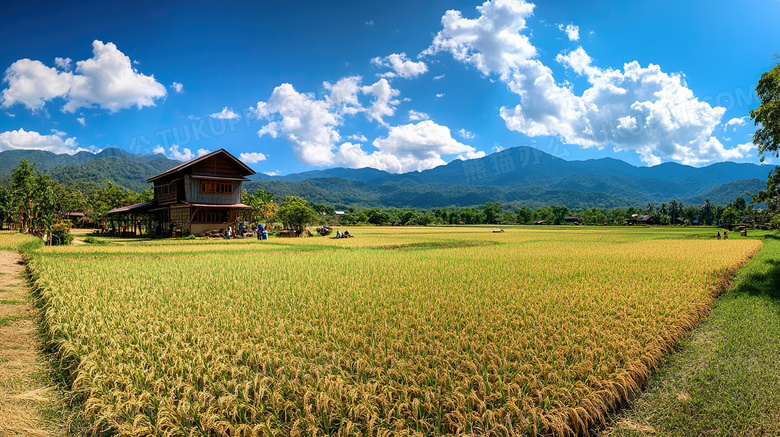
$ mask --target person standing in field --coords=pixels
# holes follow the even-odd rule
[[[257,225],[257,240],[261,240],[263,239],[264,225],[259,223]]]
[[[231,237],[232,230],[231,226],[228,226],[226,229],[225,235],[227,240],[229,240]]]
[[[268,235],[267,226],[263,226],[262,235],[262,240],[266,240],[268,239]]]

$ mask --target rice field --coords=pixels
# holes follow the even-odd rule
[[[50,344],[81,401],[80,418],[94,434],[186,436],[444,435],[461,434],[518,435],[574,435],[598,425],[612,408],[638,390],[663,355],[708,313],[710,306],[730,275],[760,248],[760,241],[736,238],[724,241],[691,238],[690,231],[645,229],[511,228],[498,234],[485,227],[431,228],[371,228],[354,228],[355,239],[337,240],[326,238],[219,241],[173,241],[43,248],[29,258]]]

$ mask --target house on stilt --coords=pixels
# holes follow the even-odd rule
[[[120,223],[127,230],[134,229],[140,223],[155,234],[176,235],[182,233],[197,234],[216,229],[222,229],[237,222],[238,211],[251,208],[241,203],[241,192],[243,182],[249,181],[248,176],[255,174],[253,170],[224,149],[218,150],[198,157],[148,179],[147,182],[154,184],[154,197],[152,201],[114,209],[108,212],[110,217]]]

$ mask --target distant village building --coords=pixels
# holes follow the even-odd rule
[[[198,157],[148,179],[147,182],[154,183],[154,197],[152,201],[115,209],[107,212],[112,218],[122,223],[123,229],[134,230],[137,223],[142,220],[147,227],[157,233],[168,235],[181,232],[195,234],[226,227],[236,222],[239,210],[251,208],[241,203],[242,183],[249,180],[246,176],[256,174],[253,170],[225,150],[220,149],[214,152]]]
[[[642,215],[637,218],[637,224],[652,225],[656,224],[657,223],[656,218],[650,215]]]
[[[577,225],[583,222],[582,218],[581,217],[573,216],[566,216],[564,219],[565,223],[571,223]]]

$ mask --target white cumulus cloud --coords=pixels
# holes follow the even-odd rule
[[[257,118],[268,122],[258,131],[258,135],[284,139],[288,142],[299,160],[305,164],[321,166],[330,165],[346,165],[350,167],[372,167],[393,172],[403,172],[431,168],[445,163],[442,156],[463,157],[484,156],[482,152],[456,141],[448,128],[427,120],[428,115],[413,110],[409,112],[409,118],[419,123],[392,127],[384,118],[394,115],[396,106],[400,103],[397,98],[399,91],[392,88],[385,77],[370,85],[361,85],[361,77],[345,77],[334,84],[324,83],[325,96],[317,97],[313,94],[299,92],[290,84],[284,83],[274,89],[267,101],[260,101],[249,113]],[[370,146],[373,150],[365,150],[362,145],[369,140],[362,134],[342,135],[340,131],[343,127],[346,119],[361,113],[369,120],[389,130],[387,137],[375,139]],[[371,101],[364,104],[361,99]]]
[[[210,117],[217,119],[236,119],[240,117],[237,113],[232,110],[232,108],[224,107],[221,112],[211,114]]]
[[[60,97],[66,96],[71,86],[73,75],[68,72],[59,72],[55,68],[47,67],[38,60],[22,59],[13,63],[5,72],[4,80],[10,86],[2,91],[2,102],[4,107],[9,107],[19,102],[31,110],[41,109],[47,101]]]
[[[83,117],[78,117],[76,120],[83,126],[85,126],[86,125],[85,118]]]
[[[579,27],[575,25],[571,24],[565,25],[559,24],[558,26],[559,30],[565,32],[567,36],[570,41],[575,41],[579,40]]]
[[[375,83],[369,86],[365,86],[361,88],[363,93],[373,95],[374,99],[370,107],[366,111],[367,118],[371,121],[377,121],[381,124],[386,125],[383,117],[395,115],[395,106],[401,103],[395,97],[399,95],[400,91],[393,89],[384,77]]]
[[[519,33],[526,28],[526,19],[532,15],[534,5],[523,1],[507,0],[497,0],[493,2],[489,1],[476,8],[480,13],[480,17],[476,19],[465,19],[459,10],[450,10],[446,12],[441,21],[443,29],[436,35],[430,47],[421,53],[421,55],[431,55],[441,52],[449,52],[455,59],[472,65],[485,75],[497,72],[504,77],[537,54],[536,49],[530,42],[528,37]]]
[[[179,83],[174,81],[171,85],[171,88],[173,88],[177,94],[178,92],[179,94],[183,92],[183,84]]]
[[[724,128],[724,132],[728,127],[733,126],[733,131],[736,131],[737,126],[744,126],[747,122],[746,123],[747,116],[742,116],[744,117],[733,118],[729,120],[728,121],[725,125]]]
[[[371,167],[394,173],[400,173],[425,170],[447,163],[442,159],[443,155],[456,155],[460,158],[473,158],[485,156],[483,152],[478,152],[472,147],[461,143],[453,138],[449,128],[437,124],[430,120],[425,120],[417,123],[391,127],[387,137],[374,140],[373,145],[376,150],[370,153],[363,150],[361,145],[348,142],[343,144],[339,148],[339,156],[342,163],[354,168]]]
[[[475,138],[475,134],[474,133],[462,128],[458,132],[459,136],[464,139],[469,140]]]
[[[7,131],[0,133],[0,151],[13,150],[43,150],[59,154],[73,154],[83,150],[95,150],[94,147],[86,148],[80,148],[75,137],[69,138],[65,138],[66,134],[64,132],[53,130],[53,134],[49,135],[43,135],[35,131],[26,131],[21,128],[17,130]]]
[[[184,161],[188,161],[200,156],[204,156],[212,151],[201,147],[195,152],[188,148],[179,146],[178,144],[173,144],[173,145],[166,150],[163,146],[159,145],[155,146],[152,150],[152,153],[157,154],[161,154],[175,160]]]
[[[2,94],[2,105],[7,108],[18,102],[32,110],[40,109],[49,101],[59,97],[65,100],[63,110],[71,113],[82,107],[99,107],[113,112],[134,106],[140,109],[145,106],[154,106],[154,100],[166,96],[166,89],[152,77],[136,72],[129,58],[125,55],[112,43],[104,43],[95,39],[93,43],[93,58],[77,62],[74,72],[70,72],[70,59],[56,58],[55,63],[62,71],[46,66],[41,62],[28,59],[22,59],[15,62],[5,71],[4,81],[9,84]]]
[[[241,153],[240,158],[243,162],[251,164],[266,160],[266,156],[262,153],[256,152],[250,153]]]
[[[71,65],[72,59],[70,58],[66,58],[56,57],[55,60],[55,65],[59,68],[65,71],[69,71],[71,69]]]
[[[327,82],[323,83],[324,89],[329,92],[325,99],[328,106],[333,107],[338,114],[343,115],[353,115],[365,110],[359,101],[359,95],[362,91],[360,84],[362,78],[359,76],[349,76],[341,79],[334,84]]]
[[[392,72],[385,73],[381,76],[383,77],[391,78],[397,76],[407,79],[413,78],[422,74],[428,71],[428,68],[424,61],[420,61],[416,62],[409,59],[406,54],[407,53],[403,53],[389,55],[383,58],[377,57],[373,58],[371,62],[376,65],[382,67],[391,68]]]
[[[636,61],[626,63],[619,69],[597,67],[582,47],[559,55],[556,60],[576,74],[587,78],[588,87],[578,94],[569,83],[556,81],[550,68],[537,59],[537,50],[523,33],[534,6],[522,0],[496,0],[487,2],[477,8],[481,16],[474,19],[464,19],[459,11],[448,11],[441,20],[443,28],[436,36],[424,56],[446,51],[459,61],[474,66],[485,75],[497,75],[520,100],[514,107],[501,107],[500,114],[508,128],[530,136],[556,136],[564,142],[585,148],[611,146],[616,150],[633,150],[648,164],[654,165],[668,159],[692,165],[713,161],[743,157],[746,152],[738,148],[726,149],[712,133],[720,123],[726,108],[712,106],[696,97],[680,74],[663,72],[660,66],[651,64],[644,68]]]
[[[412,121],[426,120],[430,118],[429,115],[423,112],[418,111],[414,110],[409,110],[408,115],[409,120]]]
[[[262,136],[267,133],[275,137],[279,135],[290,143],[297,157],[301,162],[311,165],[327,165],[333,163],[335,158],[334,150],[336,142],[342,139],[336,127],[342,123],[342,118],[326,100],[318,100],[314,96],[297,92],[290,83],[284,83],[275,88],[266,102],[259,102],[253,112],[258,119],[262,119],[277,116],[281,117],[281,121],[272,121],[261,129],[258,134]]]

